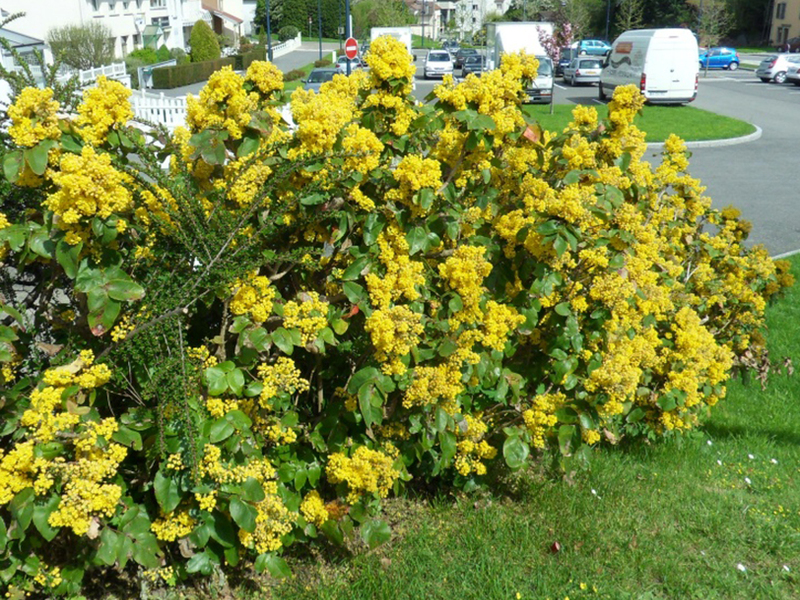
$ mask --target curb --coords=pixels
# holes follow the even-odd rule
[[[752,133],[747,135],[734,138],[728,138],[716,140],[688,141],[684,142],[687,149],[718,147],[735,145],[755,141],[761,138],[763,131],[758,125],[753,125],[757,129]],[[648,150],[662,150],[665,144],[662,142],[657,143],[651,143],[647,144]]]

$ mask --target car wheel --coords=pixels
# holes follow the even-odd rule
[[[786,81],[786,72],[779,72],[774,76],[773,80],[774,78],[775,83],[782,84]]]
[[[602,83],[598,83],[598,98],[601,102],[606,100],[606,95],[602,85]]]
[[[739,64],[736,62],[731,62],[728,67],[728,68],[730,71],[734,71],[738,69]]]

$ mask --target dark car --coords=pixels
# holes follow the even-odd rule
[[[479,54],[477,50],[472,48],[460,48],[455,52],[454,57],[454,68],[462,68],[465,58],[469,56],[476,56]]]
[[[480,55],[470,55],[472,56],[467,56],[463,59],[462,72],[462,77],[466,77],[468,74],[473,73],[480,76],[485,69],[486,63],[486,58]]]
[[[318,93],[322,84],[326,82],[331,81],[336,74],[341,73],[337,68],[318,68],[311,71],[307,79],[303,80],[305,90],[313,90]]]
[[[557,76],[562,76],[565,68],[569,65],[572,59],[577,55],[577,51],[574,49],[569,47],[565,47],[560,49],[559,59],[555,66]]]
[[[781,45],[775,47],[778,52],[800,52],[800,37],[795,37],[788,40]]]

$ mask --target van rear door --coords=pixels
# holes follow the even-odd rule
[[[672,35],[664,38],[653,39],[648,52],[645,67],[646,80],[645,85],[645,95],[651,102],[688,101],[694,99],[696,90],[695,86],[698,69],[698,55],[696,44],[692,40],[680,35]]]

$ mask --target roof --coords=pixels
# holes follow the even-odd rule
[[[44,45],[44,41],[39,39],[15,32],[5,28],[0,28],[0,37],[2,37],[9,41],[14,48],[31,47]]]
[[[228,21],[233,24],[238,25],[242,24],[244,20],[231,14],[203,4],[203,9],[220,18]]]

